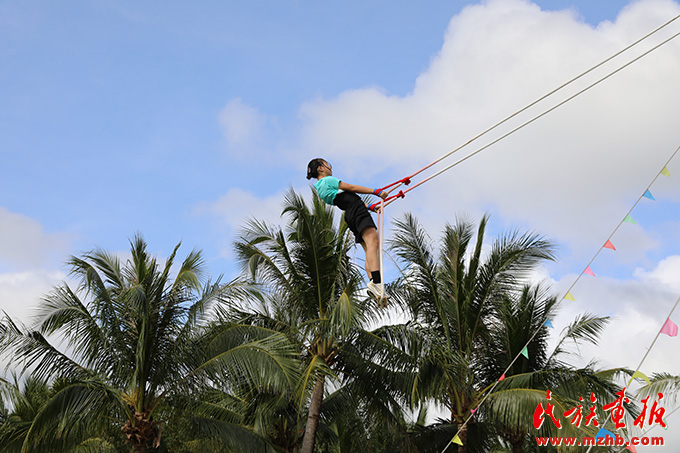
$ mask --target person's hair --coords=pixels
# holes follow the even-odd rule
[[[317,178],[318,178],[318,168],[326,164],[326,161],[322,158],[315,158],[310,161],[308,165],[306,179]]]

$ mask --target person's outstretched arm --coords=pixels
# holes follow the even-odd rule
[[[360,194],[373,194],[378,196],[384,199],[388,196],[388,193],[384,190],[379,193],[375,193],[375,190],[362,186],[358,185],[350,184],[340,181],[339,184],[339,189],[345,191],[352,192]]]

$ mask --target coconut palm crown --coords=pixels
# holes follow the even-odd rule
[[[374,302],[363,293],[361,271],[352,263],[349,253],[355,242],[344,221],[336,221],[333,207],[326,205],[315,193],[309,206],[302,197],[291,190],[286,195],[283,212],[289,221],[284,229],[253,221],[245,228],[236,244],[238,255],[245,270],[259,287],[263,303],[258,307],[231,307],[240,322],[249,322],[284,332],[298,348],[302,371],[293,406],[299,420],[287,425],[298,426],[303,433],[300,440],[300,452],[307,453],[314,451],[320,420],[330,421],[339,404],[346,410],[367,395],[377,406],[399,409],[397,402],[388,393],[378,375],[391,373],[380,363],[389,362],[393,366],[404,366],[405,353],[366,329],[381,316]],[[352,386],[353,397],[348,399],[348,386]],[[324,429],[324,434],[333,435],[330,429]],[[297,448],[295,442],[287,448]],[[355,385],[359,379],[363,385]]]
[[[98,249],[68,261],[76,289],[65,283],[58,286],[40,302],[35,328],[19,326],[6,316],[0,327],[2,338],[0,347],[12,364],[18,364],[41,380],[65,379],[69,382],[37,413],[25,438],[22,451],[62,450],[91,431],[93,423],[104,418],[117,425],[129,447],[139,452],[162,443],[162,423],[153,416],[172,393],[189,395],[207,379],[214,381],[232,376],[250,376],[264,386],[287,385],[287,372],[295,373],[293,358],[286,354],[286,339],[282,336],[261,335],[245,345],[225,345],[216,329],[204,330],[210,319],[210,306],[240,289],[238,284],[225,285],[207,280],[200,251],[191,251],[177,268],[173,269],[179,243],[163,265],[147,252],[147,243],[138,234],[130,242],[130,257],[124,263],[114,254]]]

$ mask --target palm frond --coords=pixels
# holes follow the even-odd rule
[[[610,322],[610,317],[602,317],[593,315],[589,313],[585,313],[577,316],[575,320],[566,327],[562,332],[557,344],[548,359],[549,364],[556,363],[560,356],[569,353],[565,346],[565,342],[572,341],[576,346],[585,343],[597,344],[599,337],[606,326]]]
[[[662,395],[665,404],[669,404],[674,405],[678,400],[680,393],[680,376],[672,375],[668,373],[656,373],[651,376],[649,383],[641,388],[636,393],[636,399],[641,401],[644,398],[649,396],[651,397],[650,401],[655,400],[659,400],[659,395]]]

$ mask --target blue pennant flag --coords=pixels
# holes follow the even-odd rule
[[[656,200],[655,199],[649,190],[645,190],[647,191],[642,195],[645,197],[652,200]]]
[[[553,324],[551,323],[550,319],[547,319],[545,323],[543,324],[550,328],[554,328]]]
[[[608,436],[616,440],[616,436],[611,432],[602,428],[597,432],[596,438],[605,437],[605,438]]]

